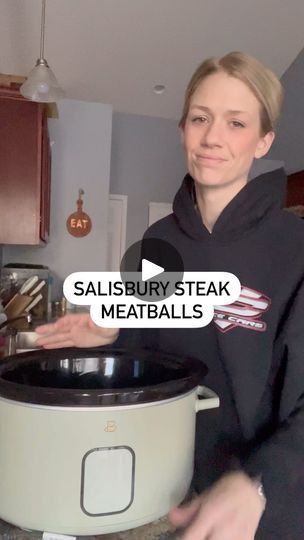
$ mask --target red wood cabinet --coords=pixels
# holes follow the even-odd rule
[[[287,194],[286,205],[287,207],[300,205],[304,205],[304,170],[288,175]]]
[[[12,244],[35,245],[48,240],[49,231],[50,197],[51,156],[47,124],[47,111],[45,105],[29,101],[22,97],[18,88],[10,88],[0,87],[0,244]]]

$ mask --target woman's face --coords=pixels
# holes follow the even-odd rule
[[[268,152],[274,137],[273,131],[261,136],[260,104],[249,88],[241,81],[224,73],[217,73],[209,76],[201,82],[191,98],[189,110],[182,133],[182,138],[186,153],[188,170],[192,177],[199,185],[207,187],[221,187],[245,183],[248,177],[248,173],[254,158],[260,158]]]

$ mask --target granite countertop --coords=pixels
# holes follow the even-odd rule
[[[113,534],[108,535],[104,535],[95,537],[96,539],[109,540],[178,540],[181,538],[181,534],[177,531],[173,529],[166,517],[150,524],[139,527],[131,530]]]
[[[150,524],[149,524],[127,531],[111,534],[77,537],[80,540],[143,540],[180,540],[181,536],[169,523],[167,518],[165,517]],[[42,533],[38,531],[26,531],[0,520],[0,540],[41,540],[42,536]]]

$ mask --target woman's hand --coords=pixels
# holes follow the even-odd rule
[[[234,472],[224,476],[208,490],[185,506],[172,509],[169,515],[170,520],[174,526],[187,528],[181,540],[253,540],[261,517],[263,513],[265,504],[258,492],[256,485],[248,476],[241,472]]]
[[[89,314],[84,313],[80,314],[70,314],[58,319],[56,322],[40,326],[36,328],[36,332],[40,336],[37,340],[36,344],[47,349],[66,347],[94,347],[113,343],[117,338],[119,333],[119,329],[112,329],[102,328],[96,325],[92,320]]]

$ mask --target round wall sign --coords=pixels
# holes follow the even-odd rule
[[[89,216],[82,210],[83,204],[82,196],[84,195],[84,191],[81,189],[79,189],[79,197],[77,201],[77,211],[69,216],[67,219],[66,224],[68,232],[75,237],[83,237],[89,234],[92,228],[92,222]]]

